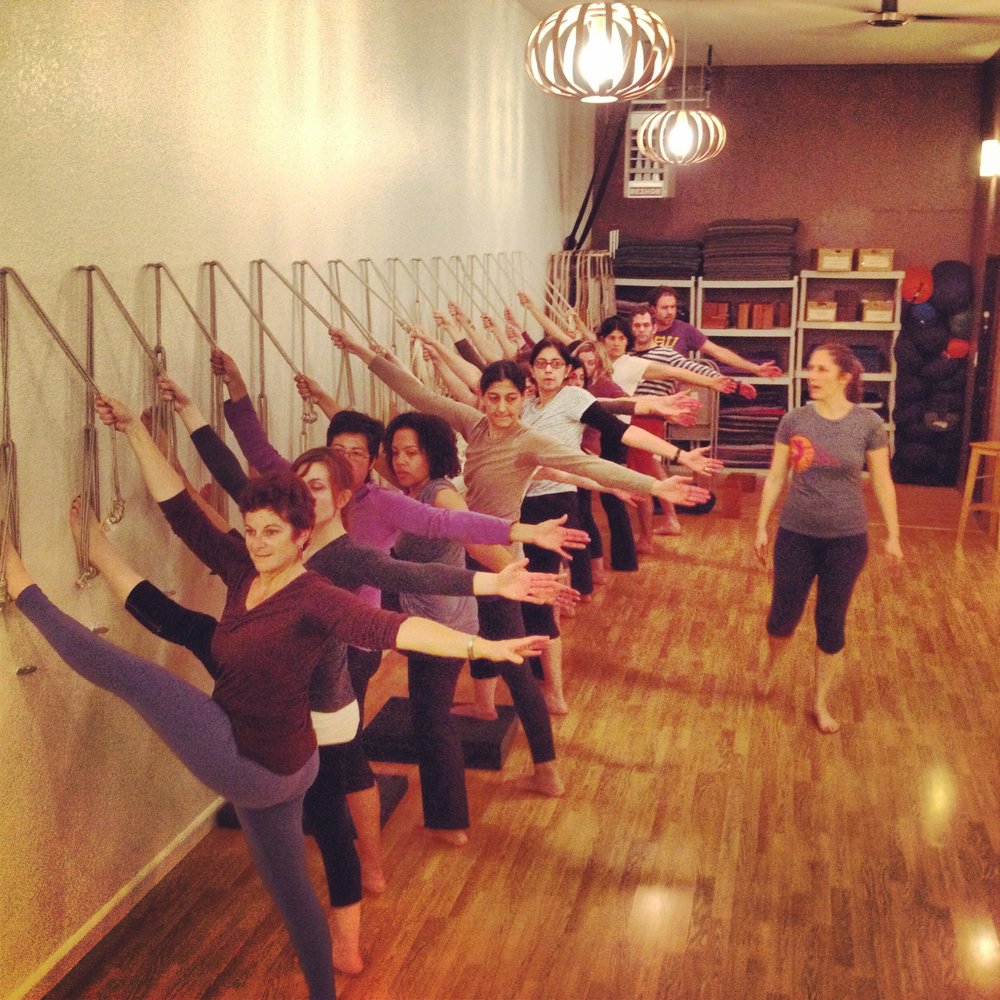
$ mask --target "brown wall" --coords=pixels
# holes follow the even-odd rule
[[[622,237],[684,238],[701,236],[708,221],[728,217],[796,217],[802,220],[797,243],[802,253],[815,246],[890,246],[897,249],[897,266],[928,265],[947,258],[970,260],[973,247],[973,210],[977,192],[981,67],[959,66],[861,66],[726,67],[714,70],[712,108],[728,127],[728,145],[714,161],[678,169],[675,198],[655,200],[623,199],[620,163],[594,226],[594,248],[606,247],[608,229],[620,228]],[[601,109],[598,130],[616,112]]]
[[[1000,326],[996,317],[1000,303],[983,303],[980,299],[982,289],[981,282],[987,256],[1000,254],[1000,178],[979,179],[974,212],[972,265],[977,282],[974,316],[979,317],[981,308],[990,309],[993,315],[994,336],[1000,334]],[[982,67],[981,127],[977,139],[1000,138],[1000,52]],[[1000,378],[995,367],[992,378],[989,430],[988,437],[992,440],[1000,439]],[[974,325],[974,338],[978,332],[978,321]],[[1000,348],[995,355],[1000,360]]]

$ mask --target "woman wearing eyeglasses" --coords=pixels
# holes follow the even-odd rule
[[[521,416],[521,424],[547,435],[576,450],[580,450],[585,429],[591,427],[627,445],[669,458],[696,472],[710,475],[722,469],[722,463],[706,456],[707,448],[687,452],[640,428],[624,424],[608,410],[621,404],[634,411],[637,401],[597,400],[586,390],[564,384],[570,360],[568,350],[555,340],[543,339],[536,344],[530,355],[530,362],[537,387],[536,397],[525,401]],[[552,640],[541,659],[542,687],[550,712],[564,715],[568,710],[563,689],[561,640],[556,618],[551,608],[541,613],[525,604],[522,609],[526,631],[550,636]],[[537,477],[529,486],[521,507],[521,518],[528,523],[567,515],[567,524],[576,527],[579,523],[576,482]],[[533,571],[554,573],[559,571],[559,554],[549,554],[532,545],[525,545],[525,554]]]

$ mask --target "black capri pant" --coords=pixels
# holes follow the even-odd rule
[[[532,497],[524,497],[521,509],[521,522],[529,524],[537,524],[546,520],[567,515],[566,527],[579,528],[577,492],[573,490]],[[524,602],[522,606],[524,625],[527,635],[546,635],[556,639],[560,634],[552,604],[535,604]],[[548,573],[558,573],[563,559],[558,553],[525,543],[523,552],[528,559],[528,569],[533,572]]]
[[[866,534],[832,538],[819,538],[779,528],[774,548],[774,578],[772,602],[767,621],[767,632],[774,637],[787,637],[793,633],[801,617],[813,579],[817,579],[817,594],[815,620],[818,647],[826,654],[836,654],[844,648],[846,615],[853,588],[867,557],[868,541]]]
[[[484,679],[500,676],[510,691],[513,703],[527,738],[533,762],[537,764],[549,762],[556,757],[550,717],[540,687],[527,663],[516,664],[510,661],[499,663],[483,659],[474,659],[469,663],[472,678]],[[519,603],[499,596],[478,596],[477,601],[481,636],[488,639],[522,638],[526,633]],[[466,560],[468,568],[478,571],[490,571],[467,555]]]

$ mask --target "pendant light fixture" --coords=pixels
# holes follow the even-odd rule
[[[644,119],[637,132],[637,144],[642,155],[656,162],[674,165],[686,165],[705,161],[714,157],[725,147],[727,130],[721,120],[708,109],[712,47],[708,49],[701,97],[693,99],[703,104],[703,108],[687,109],[689,101],[686,95],[686,38],[682,78],[680,108],[657,112]]]
[[[568,7],[553,13],[538,23],[529,36],[525,52],[526,71],[535,84],[550,94],[575,98],[588,103],[608,103],[640,97],[657,87],[668,74],[674,62],[675,42],[665,22],[652,11],[625,2],[591,2]]]

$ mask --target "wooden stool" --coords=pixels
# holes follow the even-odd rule
[[[981,510],[988,511],[990,515],[989,532],[993,539],[995,546],[1000,549],[1000,490],[998,488],[998,479],[1000,468],[995,467],[991,478],[980,472],[982,460],[991,458],[1000,463],[1000,441],[972,442],[963,499],[959,518],[956,544],[962,543],[970,512]],[[977,479],[990,478],[989,498],[975,503],[971,503]],[[984,498],[987,491],[984,485]]]

